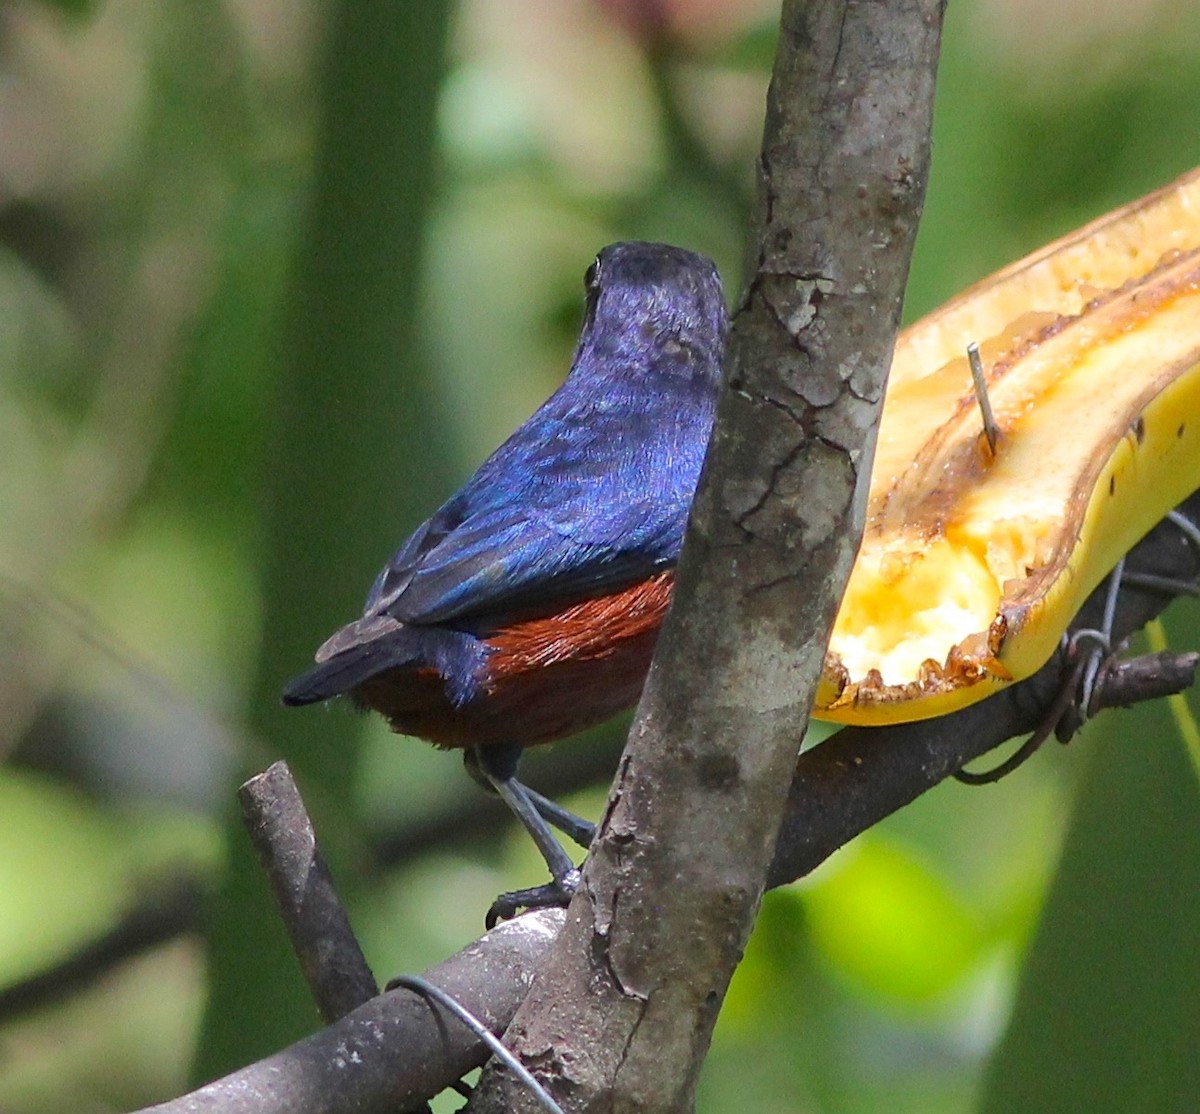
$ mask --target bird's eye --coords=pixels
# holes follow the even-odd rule
[[[599,281],[601,263],[598,255],[593,262],[588,268],[585,274],[584,280],[585,290],[589,292],[593,292],[597,289]]]

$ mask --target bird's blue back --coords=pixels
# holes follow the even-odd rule
[[[622,243],[603,250],[589,276],[587,318],[570,374],[563,384],[398,551],[378,578],[367,601],[366,614],[386,614],[405,623],[479,629],[568,600],[604,594],[646,578],[676,563],[713,421],[727,314],[716,270],[702,257],[660,244]]]

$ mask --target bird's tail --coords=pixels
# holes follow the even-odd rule
[[[376,655],[349,652],[329,661],[318,665],[305,673],[290,680],[283,689],[282,702],[289,706],[300,706],[318,702],[346,693],[387,667],[379,665]]]
[[[288,682],[282,694],[283,704],[291,706],[311,704],[348,692],[372,677],[386,670],[413,664],[418,648],[409,628],[387,616],[376,615],[365,617],[340,629],[317,650],[315,667]]]
[[[379,674],[394,669],[431,668],[442,674],[452,691],[467,681],[476,656],[470,636],[454,631],[433,627],[412,627],[383,614],[365,617],[340,629],[316,652],[317,663],[312,669],[288,682],[282,693],[282,702],[289,706],[307,705],[347,693]]]

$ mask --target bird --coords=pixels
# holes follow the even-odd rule
[[[625,241],[603,248],[586,271],[583,322],[570,369],[561,385],[393,555],[370,588],[362,616],[338,630],[315,652],[315,666],[285,685],[283,703],[303,706],[343,695],[383,716],[395,732],[464,751],[468,773],[501,797],[530,833],[552,874],[549,884],[500,895],[487,914],[488,926],[523,909],[567,903],[577,887],[581,874],[548,825],[587,848],[595,828],[517,780],[517,766],[524,747],[561,740],[636,705],[673,591],[674,573],[715,416],[729,316],[719,274],[710,258],[660,242]]]

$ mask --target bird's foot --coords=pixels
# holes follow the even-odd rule
[[[490,930],[501,920],[512,919],[518,911],[567,906],[580,884],[581,874],[579,869],[573,867],[562,876],[540,886],[504,893],[498,896],[491,906],[485,919],[486,928]]]

